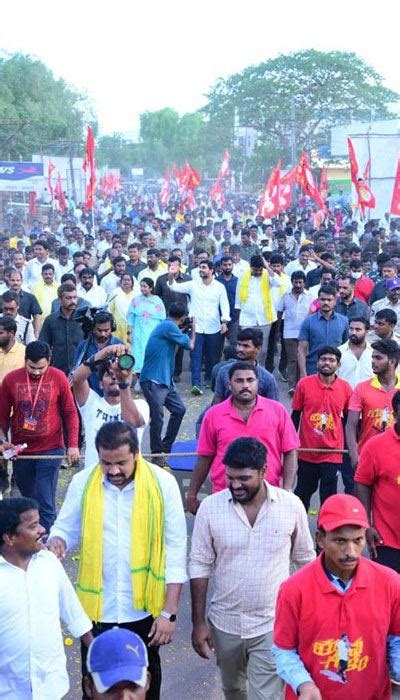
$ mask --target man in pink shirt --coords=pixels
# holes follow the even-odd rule
[[[257,395],[258,390],[257,369],[253,364],[245,362],[236,362],[231,365],[229,372],[230,387],[232,395],[224,401],[210,408],[203,419],[198,444],[198,458],[192,476],[187,498],[187,509],[195,515],[199,505],[197,495],[209,472],[212,483],[213,493],[226,488],[225,469],[223,458],[229,444],[238,437],[252,437],[262,441],[268,452],[266,478],[269,483],[277,486],[282,485],[284,489],[292,490],[297,470],[297,449],[300,443],[288,412],[280,403]]]

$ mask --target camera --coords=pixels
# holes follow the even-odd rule
[[[134,366],[135,362],[135,358],[131,354],[125,353],[125,354],[117,357],[116,355],[111,355],[107,358],[109,363],[111,364],[117,361],[119,367],[123,370],[131,370]]]
[[[179,329],[180,329],[182,333],[191,334],[192,330],[192,328],[193,318],[188,316],[187,316],[183,322],[179,325]]]
[[[94,324],[94,320],[97,313],[100,312],[106,311],[105,307],[97,307],[81,306],[76,309],[73,315],[73,320],[77,321],[81,324],[83,333],[84,335],[84,339],[87,339],[92,332]]]

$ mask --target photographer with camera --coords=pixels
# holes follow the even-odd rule
[[[74,360],[74,367],[78,366],[88,358],[92,356],[104,348],[114,345],[121,345],[124,350],[125,347],[120,339],[112,335],[116,328],[115,320],[110,312],[100,309],[88,308],[80,313],[76,312],[75,317],[82,325],[85,340],[80,343],[76,349]],[[100,396],[104,396],[100,387],[98,371],[93,371],[89,378],[89,386]]]
[[[167,319],[160,322],[152,332],[146,346],[144,360],[140,378],[141,387],[150,409],[150,445],[152,453],[170,453],[186,411],[185,407],[176,389],[173,379],[175,364],[175,357],[176,345],[193,351],[195,340],[195,322],[191,320],[190,336],[181,330],[181,326],[187,323],[187,314],[186,305],[180,302],[175,302],[170,305]],[[164,439],[162,435],[164,413],[164,407],[171,413]],[[153,458],[152,462],[161,466],[165,465],[165,458]]]
[[[143,431],[149,420],[149,408],[146,402],[142,399],[135,401],[132,396],[131,389],[134,358],[126,352],[125,346],[121,344],[112,344],[103,348],[84,361],[75,371],[72,378],[72,388],[85,430],[86,444],[84,467],[94,467],[98,461],[98,455],[95,446],[95,438],[98,431],[105,422],[116,421],[125,421],[137,429],[138,440],[140,448]],[[104,396],[99,396],[90,386],[90,377],[97,369],[100,386]]]

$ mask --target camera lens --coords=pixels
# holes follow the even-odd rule
[[[135,361],[134,357],[130,354],[123,354],[125,355],[121,355],[118,359],[118,364],[121,369],[125,370],[129,370],[133,368]]]

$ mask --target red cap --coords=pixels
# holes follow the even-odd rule
[[[352,525],[366,528],[370,527],[365,509],[362,503],[354,496],[343,494],[337,494],[327,498],[321,507],[318,520],[318,526],[328,532],[347,525]]]

